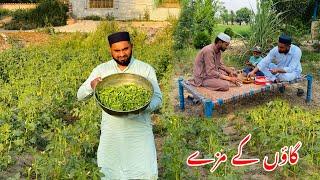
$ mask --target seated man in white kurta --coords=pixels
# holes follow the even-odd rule
[[[161,106],[162,96],[156,77],[155,70],[148,64],[138,60],[132,57],[132,45],[130,41],[130,37],[128,32],[119,32],[108,36],[109,45],[113,59],[105,63],[98,65],[92,72],[89,77],[81,86],[78,91],[77,96],[79,100],[83,100],[91,96],[98,82],[103,78],[109,75],[119,73],[131,73],[140,75],[146,78],[152,83],[154,90],[153,97],[150,104],[144,112],[138,115],[118,116],[109,115],[102,110],[101,132],[100,141],[97,154],[97,162],[99,167],[101,167],[101,172],[106,176],[101,179],[157,179],[158,176],[156,152],[150,114],[152,112]]]
[[[279,38],[278,46],[273,48],[268,54],[265,58],[263,58],[254,70],[247,75],[253,77],[258,70],[264,73],[268,80],[273,81],[271,82],[291,81],[295,79],[300,77],[302,70],[301,64],[300,62],[302,54],[301,50],[298,46],[291,44],[291,37],[282,34]]]

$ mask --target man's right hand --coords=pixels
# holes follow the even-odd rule
[[[103,80],[102,79],[101,77],[99,77],[95,78],[94,80],[92,80],[90,84],[92,89],[95,89],[96,85]]]
[[[250,71],[252,72],[248,73],[247,77],[254,77],[255,76],[255,72],[254,71]]]
[[[242,82],[239,78],[235,77],[229,77],[229,81],[230,81],[235,84],[237,85],[242,83]]]

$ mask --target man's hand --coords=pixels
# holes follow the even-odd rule
[[[92,80],[90,84],[92,89],[96,89],[95,88],[98,83],[102,81],[101,77],[99,77],[95,78],[94,80]]]
[[[239,78],[235,77],[229,77],[229,81],[230,81],[235,84],[238,85],[242,83],[242,82]]]
[[[269,71],[273,74],[281,73],[285,73],[287,72],[282,69],[278,68],[273,68],[275,69],[269,69]]]
[[[250,73],[248,73],[247,77],[254,77],[256,73],[256,71],[257,73],[259,69],[257,68],[259,67],[255,67]]]
[[[252,64],[248,61],[246,61],[245,64],[251,66]]]
[[[248,61],[247,60],[245,64],[250,67],[255,68],[256,66],[250,62]]]
[[[230,76],[233,77],[238,77],[238,75],[236,71],[234,70],[230,72]]]
[[[255,76],[255,72],[254,71],[250,71],[252,72],[248,73],[247,77],[254,77]]]

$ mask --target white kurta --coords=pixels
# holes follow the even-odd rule
[[[278,48],[279,47],[274,47],[268,54],[268,55],[259,62],[257,66],[261,72],[263,72],[266,77],[273,82],[276,78],[277,79],[281,81],[291,81],[295,79],[300,77],[302,70],[301,64],[300,62],[302,54],[301,49],[298,47],[292,44],[288,53],[286,54],[279,53]],[[278,68],[282,69],[287,73],[284,73],[272,74],[269,69],[275,69],[273,68]]]
[[[157,179],[158,175],[156,151],[151,121],[150,113],[161,106],[162,96],[158,83],[154,69],[148,64],[132,58],[128,67],[123,72],[118,68],[117,64],[113,59],[107,62],[99,65],[94,69],[87,80],[80,87],[77,94],[78,100],[82,100],[92,96],[93,92],[90,83],[93,79],[99,77],[103,78],[109,75],[119,73],[131,73],[140,75],[148,79],[152,83],[154,90],[154,94],[151,102],[147,109],[142,113],[138,115],[130,115],[122,117],[109,115],[102,110],[101,132],[100,141],[97,154],[97,162],[105,176],[103,179]]]

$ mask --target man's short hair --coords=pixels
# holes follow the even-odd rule
[[[223,42],[225,42],[220,39],[221,38],[216,37],[214,42],[215,42],[216,45],[219,41]]]

